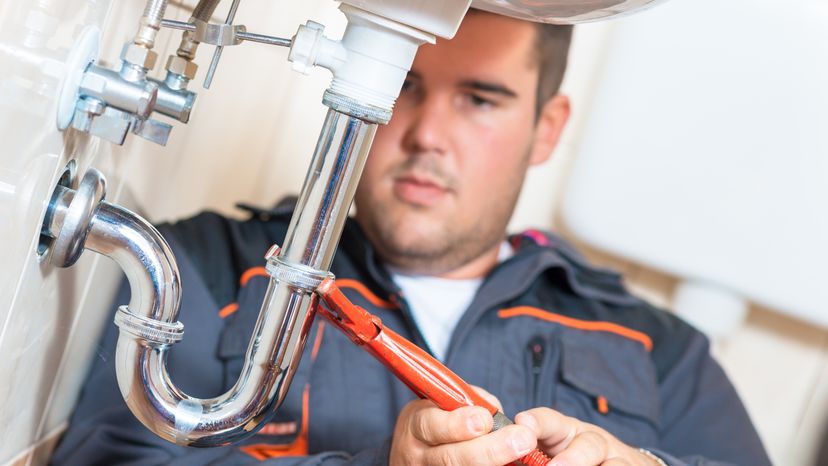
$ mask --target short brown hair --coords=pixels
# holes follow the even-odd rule
[[[536,56],[539,67],[539,79],[536,94],[536,117],[538,117],[543,106],[547,101],[558,93],[567,67],[569,52],[573,30],[573,25],[558,25],[538,23],[536,27]]]

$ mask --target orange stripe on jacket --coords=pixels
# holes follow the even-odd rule
[[[268,276],[268,274],[265,267],[259,266],[258,267],[254,267],[247,270],[243,273],[240,280],[240,284],[242,287],[246,285],[251,278],[255,276]]]
[[[398,307],[391,302],[380,298],[368,289],[365,285],[358,281],[353,279],[336,279],[336,285],[341,288],[350,288],[362,295],[368,301],[375,306],[386,309],[395,309]]]
[[[230,315],[234,313],[238,310],[238,303],[230,303],[224,307],[220,310],[219,310],[218,314],[220,318],[225,318]]]
[[[302,420],[301,429],[295,440],[289,444],[256,444],[239,447],[239,450],[247,454],[260,461],[263,461],[271,458],[295,456],[304,456],[308,455],[308,438],[309,396],[309,384],[305,384],[302,401]]]
[[[497,315],[502,318],[509,318],[523,316],[534,317],[543,320],[560,324],[569,327],[589,331],[599,331],[613,333],[632,340],[637,341],[643,345],[647,351],[651,351],[653,346],[651,338],[647,335],[643,333],[614,323],[599,321],[589,321],[576,319],[529,306],[520,306],[512,308],[500,310]]]
[[[363,284],[357,280],[344,278],[346,279],[336,279],[337,286],[341,288],[347,288],[355,290],[365,298],[372,304],[378,307],[386,309],[397,309],[396,305],[389,301],[382,299],[372,292]],[[244,286],[248,283],[250,279],[256,276],[269,276],[265,267],[258,267],[249,268],[242,274],[239,285]]]
[[[599,413],[603,414],[605,415],[609,413],[609,407],[608,400],[603,396],[598,396],[596,400],[596,407]]]

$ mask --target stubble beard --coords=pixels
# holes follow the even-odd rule
[[[410,273],[434,275],[446,274],[467,264],[490,251],[505,238],[506,229],[519,195],[523,179],[521,177],[508,185],[509,192],[503,193],[471,222],[463,223],[451,218],[436,218],[427,216],[423,208],[399,205],[396,200],[374,200],[368,206],[362,205],[358,208],[357,219],[380,257],[386,264]],[[424,220],[417,226],[417,213],[423,214]],[[427,221],[427,228],[422,228],[422,223]]]

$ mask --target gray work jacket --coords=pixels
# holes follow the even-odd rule
[[[720,366],[710,356],[707,338],[683,321],[627,293],[618,274],[591,266],[567,244],[555,236],[532,231],[510,237],[516,254],[498,266],[485,280],[452,335],[445,363],[468,382],[483,387],[500,399],[508,416],[541,405],[602,427],[631,446],[650,449],[672,466],[732,464],[758,466],[771,464],[741,402]],[[182,448],[155,437],[131,415],[119,393],[113,364],[117,329],[110,325],[66,433],[52,459],[56,465],[204,465],[274,464],[279,466],[329,464],[387,465],[391,434],[399,411],[414,397],[407,388],[374,359],[321,319],[316,320],[286,400],[263,430],[239,445],[210,449]],[[290,209],[267,211],[248,208],[254,215],[247,221],[235,221],[208,212],[160,229],[173,248],[180,267],[184,290],[180,318],[185,326],[185,339],[171,350],[168,367],[174,383],[190,395],[205,398],[219,395],[235,383],[268,282],[262,257],[269,246],[284,240]],[[380,317],[385,325],[428,350],[407,308],[406,301],[377,260],[357,224],[348,221],[332,269],[349,298]],[[124,286],[115,305],[128,303],[128,289]]]

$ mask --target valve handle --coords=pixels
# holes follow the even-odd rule
[[[219,62],[223,49],[223,45],[218,45],[215,50],[204,81],[203,86],[205,89],[209,89]],[[235,16],[240,2],[240,0],[233,0],[224,25],[232,25]]]

